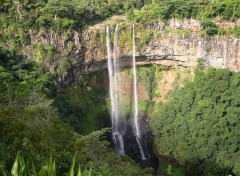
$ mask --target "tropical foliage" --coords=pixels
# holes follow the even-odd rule
[[[0,7],[0,114],[0,174],[17,176],[24,175],[66,175],[71,176],[75,174],[80,175],[145,175],[153,175],[153,169],[141,169],[133,160],[126,156],[118,156],[113,150],[108,138],[110,129],[102,128],[108,126],[109,122],[108,107],[106,99],[108,95],[106,91],[93,89],[89,83],[91,75],[86,76],[76,83],[66,89],[60,88],[57,83],[56,75],[51,74],[39,64],[17,53],[30,44],[29,31],[34,29],[39,34],[43,31],[53,30],[57,33],[64,33],[73,29],[81,31],[87,26],[97,23],[113,15],[127,15],[127,20],[142,23],[158,20],[166,22],[172,18],[194,18],[200,20],[203,27],[203,34],[211,35],[227,33],[213,23],[213,19],[236,21],[240,18],[240,0],[97,0],[5,0],[0,0]],[[240,131],[239,119],[240,115],[240,74],[226,69],[204,69],[201,63],[195,71],[195,79],[186,83],[185,87],[171,94],[168,102],[161,106],[157,106],[159,114],[156,118],[152,118],[151,123],[155,136],[156,153],[173,156],[186,168],[187,175],[240,175],[240,145],[239,141]],[[160,70],[154,67],[139,68],[138,80],[142,81],[151,99],[159,95],[156,78],[161,78]],[[55,46],[35,43],[30,46],[34,51],[32,56],[38,61],[44,60],[45,64],[51,64],[56,52]],[[60,75],[72,68],[72,64],[67,57],[74,46],[67,48],[58,68]],[[145,28],[140,36],[142,42],[138,42],[138,47],[147,44],[154,35],[154,31]],[[131,31],[129,30],[124,37],[120,39],[120,44],[123,48],[126,43],[131,43]],[[239,38],[240,34],[240,27],[236,25],[229,31]],[[171,176],[174,170],[170,164],[165,173]],[[97,72],[97,80],[102,79],[102,75]],[[147,102],[148,112],[152,109],[149,102]]]
[[[106,140],[110,129],[103,129],[96,131],[95,120],[99,112],[106,112],[106,107],[104,104],[95,110],[94,108],[98,99],[92,100],[90,99],[97,94],[90,96],[91,90],[87,85],[79,85],[85,86],[83,94],[74,94],[75,100],[71,93],[60,93],[57,98],[59,88],[55,82],[55,77],[48,73],[40,66],[33,62],[20,59],[13,53],[0,48],[0,54],[1,58],[0,63],[0,130],[0,174],[19,176],[28,174],[49,175],[64,175],[68,173],[73,176],[73,171],[80,174],[79,167],[80,164],[82,171],[82,175],[152,175],[152,169],[143,170],[131,159],[126,156],[118,156],[111,146],[110,142]],[[89,135],[82,136],[65,123],[66,117],[78,122],[79,127],[75,126],[67,121],[71,125],[77,129],[80,133]],[[76,170],[72,169],[73,165],[70,167],[72,160],[77,166]],[[65,105],[61,103],[55,101],[64,101]],[[92,105],[89,111],[87,105]],[[51,155],[50,161],[46,162],[50,155]],[[71,112],[73,112],[82,112],[79,114]],[[106,123],[104,125],[99,127],[106,127]],[[80,98],[84,98],[84,103]],[[72,110],[67,110],[70,106]],[[74,156],[77,151],[78,155]]]
[[[156,146],[159,153],[171,155],[175,157],[179,162],[185,166],[189,175],[221,175],[232,174],[239,175],[240,173],[239,161],[240,155],[239,133],[240,125],[239,121],[240,113],[239,109],[240,103],[240,73],[232,72],[226,69],[220,70],[212,68],[203,70],[201,65],[195,70],[195,78],[193,82],[188,82],[185,87],[176,92],[170,99],[168,103],[164,104],[161,108],[160,113],[157,118],[153,118],[151,123],[156,137]]]
[[[173,18],[177,18],[181,19],[186,18],[193,18],[198,19],[219,17],[223,19],[232,20],[237,20],[240,16],[240,2],[237,0],[197,0],[199,1],[193,0],[186,1],[184,0],[153,0],[151,4],[146,5],[140,10],[132,10],[128,11],[128,15],[129,19],[133,19],[139,22],[145,22],[158,19],[167,20]]]

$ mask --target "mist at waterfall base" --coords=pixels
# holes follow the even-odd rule
[[[107,53],[108,69],[109,83],[109,87],[111,106],[112,137],[113,144],[116,150],[119,155],[123,155],[126,154],[132,158],[136,161],[139,162],[142,167],[152,167],[156,169],[158,166],[158,160],[154,155],[152,151],[153,145],[153,139],[150,127],[148,125],[147,121],[147,117],[143,117],[139,118],[138,111],[137,83],[136,74],[137,70],[136,69],[135,52],[136,54],[135,37],[135,25],[132,26],[132,44],[133,42],[132,51],[133,51],[132,58],[133,80],[132,85],[133,89],[132,94],[133,94],[132,103],[132,117],[128,118],[123,113],[122,105],[121,86],[122,83],[120,75],[120,67],[118,39],[118,26],[117,24],[114,31],[114,35],[113,50],[111,46],[110,31],[109,25],[106,29],[106,39]]]

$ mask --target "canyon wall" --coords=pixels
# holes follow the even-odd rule
[[[197,21],[191,20],[179,22],[171,21],[169,26],[162,23],[136,24],[137,65],[157,64],[163,67],[174,68],[184,67],[193,69],[196,65],[199,58],[204,58],[206,66],[211,66],[219,68],[228,68],[235,71],[239,71],[240,61],[240,40],[231,36],[216,36],[212,37],[201,35],[201,27]],[[50,72],[59,72],[59,81],[62,87],[67,86],[73,82],[79,80],[85,74],[92,71],[102,70],[107,68],[106,43],[105,30],[106,24],[102,24],[89,27],[89,28],[82,31],[68,31],[62,34],[58,34],[50,30],[46,31],[37,31],[29,30],[29,40],[28,45],[23,46],[23,54],[28,58],[34,58],[37,62],[41,63],[48,68]],[[119,41],[121,60],[121,66],[127,66],[131,65],[132,51],[131,36],[132,38],[131,24],[127,23],[119,23]],[[52,47],[53,56],[48,60],[46,59],[47,55],[39,56],[39,48],[43,48],[43,52],[48,52],[45,46]],[[111,31],[113,40],[113,33],[115,24],[110,24]]]

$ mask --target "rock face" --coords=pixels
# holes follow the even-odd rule
[[[154,146],[154,139],[151,128],[149,124],[149,118],[147,117],[140,117],[140,127],[142,135],[142,139],[141,137],[143,149],[147,159],[145,160],[141,160],[141,156],[138,144],[137,143],[136,138],[133,134],[132,132],[133,130],[130,124],[128,124],[126,133],[124,137],[125,150],[126,154],[132,158],[134,160],[139,163],[142,168],[151,167],[156,171],[158,170],[159,164],[158,158],[155,155],[153,150]]]
[[[160,64],[166,66],[170,66],[195,67],[197,63],[198,58],[204,58],[207,66],[210,66],[220,68],[229,68],[232,70],[239,70],[239,40],[232,37],[224,38],[216,38],[218,37],[213,38],[201,37],[196,33],[190,33],[188,36],[170,35],[159,40],[154,40],[150,41],[148,45],[143,47],[143,52],[150,62]]]
[[[193,68],[196,66],[198,58],[202,58],[205,59],[206,66],[211,66],[219,68],[228,68],[235,71],[239,71],[240,53],[240,40],[231,36],[211,37],[201,36],[198,31],[202,29],[198,22],[194,21],[182,22],[171,21],[171,22],[168,28],[161,23],[151,23],[143,25],[138,24],[136,27],[137,55],[136,57],[138,65],[157,64],[166,67],[186,67]],[[35,31],[29,30],[29,44],[23,47],[23,52],[26,57],[33,58],[44,65],[52,72],[57,72],[60,68],[59,80],[60,84],[64,87],[81,78],[85,74],[92,71],[102,70],[107,68],[107,64],[105,36],[105,28],[104,25],[99,28],[90,27],[90,28],[83,31],[69,31],[64,34],[58,34],[52,31]],[[121,62],[121,66],[128,66],[132,64],[131,31],[131,24],[124,23],[119,25],[119,35]],[[44,47],[49,46],[54,46],[54,55],[50,62],[46,61],[45,57],[40,59],[36,57],[36,45],[40,45]],[[114,25],[110,26],[112,34],[114,30]],[[66,67],[66,61],[70,64]]]

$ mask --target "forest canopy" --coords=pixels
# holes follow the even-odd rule
[[[81,28],[86,25],[105,19],[110,16],[115,15],[126,14],[127,12],[129,20],[144,21],[149,21],[159,19],[167,20],[171,18],[196,18],[196,19],[220,17],[223,19],[231,20],[235,20],[240,17],[240,2],[237,0],[192,0],[188,1],[182,0],[108,0],[71,0],[67,1],[61,0],[46,0],[42,1],[32,0],[34,1],[26,0],[2,0],[0,3],[0,9],[1,13],[0,18],[3,23],[3,28],[15,22],[20,26],[39,28],[45,27],[60,30],[74,28]]]
[[[232,72],[226,69],[219,69],[211,68],[203,70],[201,65],[196,68],[194,81],[187,84],[173,95],[168,102],[161,107],[159,115],[151,121],[152,126],[156,139],[156,145],[159,153],[171,155],[177,159],[181,163],[185,165],[188,173],[194,175],[214,175],[231,174],[240,175],[240,142],[239,144],[240,128],[240,73],[236,72]]]

